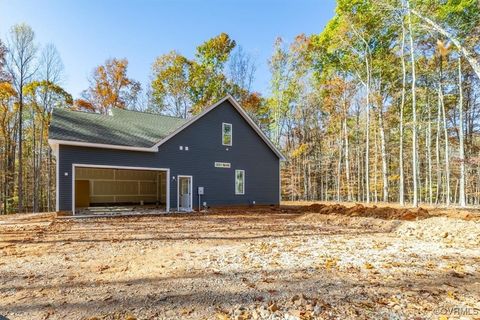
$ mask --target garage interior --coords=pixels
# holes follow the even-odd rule
[[[153,208],[160,210],[166,210],[166,198],[167,192],[166,187],[167,171],[105,168],[75,167],[75,211],[85,209],[97,210],[101,207],[116,208],[138,206]]]

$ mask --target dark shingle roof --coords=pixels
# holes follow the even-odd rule
[[[119,109],[113,109],[111,115],[104,115],[100,114],[67,110],[68,109],[54,109],[52,119],[49,130],[49,139],[114,145],[138,147],[151,147],[166,137],[186,122],[186,119],[134,111]]]

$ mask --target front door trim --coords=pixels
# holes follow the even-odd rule
[[[180,211],[180,178],[189,178],[190,180],[189,190],[190,196],[190,207],[188,211],[193,211],[193,176],[191,175],[177,175],[177,211]]]

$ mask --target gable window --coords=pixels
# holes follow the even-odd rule
[[[222,144],[228,146],[232,146],[232,124],[228,123],[222,123]]]
[[[244,195],[245,193],[245,171],[243,170],[235,170],[235,194],[238,195]]]

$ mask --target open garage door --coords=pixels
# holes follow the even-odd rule
[[[89,208],[110,207],[147,206],[164,211],[169,211],[169,192],[167,182],[169,173],[167,169],[112,167],[74,165],[73,186],[73,213],[80,212]]]

